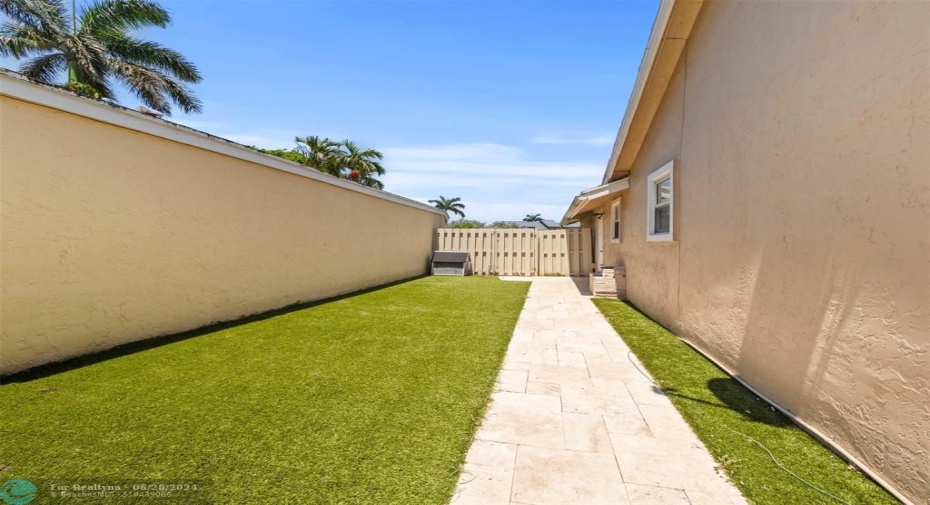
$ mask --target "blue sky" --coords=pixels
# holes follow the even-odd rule
[[[599,183],[627,102],[659,1],[325,1],[161,0],[173,15],[173,26],[142,34],[182,52],[200,67],[205,80],[194,89],[205,105],[203,114],[188,116],[178,113],[170,119],[242,143],[271,148],[293,146],[293,136],[316,135],[350,139],[385,152],[386,190],[423,201],[441,195],[462,197],[468,217],[481,220],[520,219],[529,212],[558,220],[577,192]],[[133,108],[139,103],[128,95],[121,102]]]

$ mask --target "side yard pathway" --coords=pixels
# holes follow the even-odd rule
[[[669,401],[629,362],[627,347],[588,298],[582,295],[570,278],[531,278],[532,286],[513,335],[490,407],[469,451],[452,505],[542,504],[699,505],[741,505],[746,503],[738,491],[715,470],[715,462]]]

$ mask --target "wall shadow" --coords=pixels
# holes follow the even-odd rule
[[[833,358],[862,285],[862,273],[857,261],[841,257],[831,244],[830,251],[819,258],[811,254],[808,261],[786,262],[784,258],[791,255],[779,250],[780,245],[773,245],[763,249],[736,364],[736,370],[765,394],[794,413],[805,410],[816,399],[812,398]],[[804,281],[794,283],[793,289],[786,289],[786,283],[794,279]]]
[[[211,333],[250,323],[264,320],[313,307],[335,302],[352,297],[407,283],[426,277],[422,275],[318,300],[306,302],[300,302],[283,307],[226,321],[211,324],[191,330],[167,335],[153,337],[123,344],[101,351],[41,365],[0,377],[0,386],[11,383],[24,383],[129,355],[168,345]]]
[[[570,279],[574,282],[575,287],[582,296],[592,296],[593,294],[590,289],[590,279],[586,276],[571,276]]]
[[[760,398],[750,390],[733,378],[715,378],[708,381],[707,385],[709,390],[728,408],[738,413],[746,419],[752,421],[779,427],[796,426],[789,418]]]
[[[714,363],[689,346],[687,346],[699,359],[705,360],[723,373],[729,376],[709,379],[706,384],[709,391],[717,398],[719,402],[710,401],[685,394],[674,388],[661,388],[655,384],[651,386],[656,393],[689,401],[712,407],[730,410],[740,414],[744,419],[765,424],[776,427],[791,427],[796,425],[792,420],[760,398],[754,392],[732,377]],[[661,324],[642,311],[634,304],[628,301],[621,301],[625,305],[656,324],[661,326]]]
[[[673,388],[656,391],[669,396],[711,407],[733,411],[746,420],[780,428],[797,427],[788,417],[772,407],[765,401],[760,399],[736,380],[729,378],[715,378],[708,381],[708,387],[720,401],[714,402],[684,394]]]

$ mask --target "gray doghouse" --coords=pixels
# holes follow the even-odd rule
[[[432,275],[441,275],[464,276],[472,274],[472,266],[469,252],[436,251],[433,255],[431,265],[431,269]]]

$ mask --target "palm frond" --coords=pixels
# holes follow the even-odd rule
[[[60,35],[68,32],[67,15],[67,10],[62,0],[1,0],[0,5],[0,12],[17,25],[34,28],[49,34]]]
[[[70,64],[77,68],[82,80],[97,82],[104,80],[108,71],[108,60],[105,46],[96,39],[85,35],[68,35],[60,39],[59,48],[66,56]]]
[[[385,189],[384,188],[384,184],[379,180],[371,176],[364,176],[364,175],[360,177],[359,182],[363,185],[381,190]]]
[[[346,151],[351,154],[358,151],[358,148],[355,142],[348,139],[346,139],[339,143],[341,146],[345,147]]]
[[[57,79],[62,73],[67,71],[67,59],[65,55],[59,51],[55,53],[39,56],[24,63],[20,68],[20,72],[30,78],[39,82],[50,84],[54,84]]]
[[[177,52],[153,42],[139,40],[121,33],[119,34],[109,34],[102,38],[111,56],[138,65],[153,69],[182,81],[192,83],[200,82],[202,78],[195,65]]]
[[[125,83],[147,107],[167,115],[171,114],[172,110],[168,99],[175,103],[181,110],[187,113],[202,111],[202,104],[189,90],[177,81],[154,70],[138,65],[115,59],[111,59],[110,64],[114,77]]]
[[[110,66],[115,78],[121,81],[149,108],[169,115],[171,108],[164,91],[166,85],[164,76],[156,72],[134,64],[118,60],[110,59]]]
[[[370,158],[383,159],[383,155],[381,152],[374,149],[366,149],[358,153],[359,156],[363,158]]]
[[[35,27],[24,25],[18,25],[7,22],[0,26],[0,56],[10,56],[19,59],[41,52],[50,51],[55,49],[55,42],[40,30]]]
[[[129,30],[142,28],[150,26],[167,27],[171,20],[169,13],[155,2],[144,0],[102,0],[93,3],[81,9],[79,16],[81,25],[80,32],[100,36],[110,33],[124,33]]]
[[[449,198],[440,195],[438,200],[428,200],[429,203],[433,203],[436,208],[445,211],[448,217],[450,212],[458,215],[463,218],[465,217],[464,211],[465,207],[464,203],[460,203],[461,198],[457,197]]]
[[[116,100],[116,95],[109,79],[102,79],[104,80],[89,81],[85,82],[99,94],[99,98],[114,101]]]
[[[163,76],[164,90],[175,104],[185,113],[198,113],[202,112],[202,103],[188,88],[171,78]],[[170,110],[164,113],[170,115]]]
[[[374,173],[378,175],[385,175],[386,171],[382,164],[374,161],[369,162],[370,168],[370,172]]]

